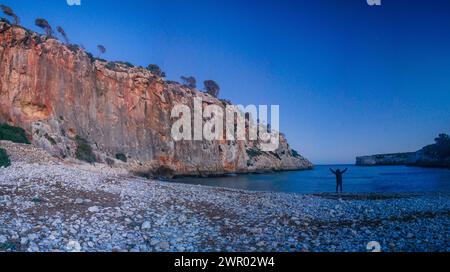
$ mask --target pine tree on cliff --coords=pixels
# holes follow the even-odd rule
[[[181,76],[181,80],[183,81],[185,86],[191,89],[195,89],[196,87],[196,82],[197,82],[195,78],[196,77],[191,76],[187,77],[183,76]]]
[[[2,10],[5,15],[12,17],[14,21],[14,25],[18,25],[20,24],[20,20],[19,18],[10,7],[4,5],[0,5],[0,9]]]
[[[147,70],[148,70],[153,74],[159,77],[163,77],[162,78],[166,77],[165,71],[164,73],[159,66],[155,64],[151,64],[147,66]]]
[[[35,25],[45,30],[47,36],[49,37],[53,37],[53,30],[52,28],[46,19],[40,18],[39,18],[35,20]]]
[[[211,80],[208,80],[204,81],[204,86],[206,93],[210,94],[212,96],[217,98],[219,94],[220,90],[220,87],[215,81]]]
[[[59,27],[58,25],[57,30],[61,35],[64,39],[66,44],[69,44],[69,40],[66,33],[62,27],[60,25]]]
[[[99,51],[99,53],[98,57],[99,57],[103,54],[105,54],[107,50],[106,49],[103,45],[98,45],[97,47]]]

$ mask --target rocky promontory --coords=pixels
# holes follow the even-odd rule
[[[356,165],[361,166],[375,166],[398,165],[417,166],[421,167],[444,168],[450,168],[450,137],[446,134],[440,134],[438,138],[435,139],[436,144],[429,145],[416,152],[386,154],[356,157]]]
[[[382,154],[369,156],[365,156],[357,157],[356,161],[356,165],[363,166],[387,165],[408,165],[414,163],[416,160],[416,153],[414,152],[410,152],[408,153],[404,153]]]
[[[171,136],[171,110],[175,104],[191,105],[194,97],[203,99],[203,106],[214,105],[224,108],[229,102],[218,99],[208,94],[175,82],[168,81],[146,69],[123,62],[108,62],[94,57],[76,45],[66,45],[57,40],[2,21],[0,25],[0,122],[23,128],[34,146],[41,147],[57,157],[75,157],[80,143],[90,146],[94,154],[88,160],[126,167],[134,173],[148,175],[197,175],[202,176],[238,173],[309,169],[314,167],[309,161],[290,148],[285,137],[281,135],[279,148],[271,152],[262,152],[259,141],[174,141]]]

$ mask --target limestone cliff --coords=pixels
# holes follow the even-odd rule
[[[115,160],[115,164],[121,164],[136,172],[149,174],[163,172],[172,175],[204,175],[282,170],[310,169],[313,165],[290,148],[283,134],[280,147],[275,152],[262,152],[258,150],[258,142],[230,141],[192,141],[174,142],[171,137],[171,108],[178,103],[190,104],[193,97],[202,97],[206,104],[215,104],[223,107],[226,103],[197,90],[187,88],[178,83],[166,81],[154,75],[148,70],[120,62],[108,62],[95,59],[77,46],[67,46],[58,41],[19,27],[13,27],[5,22],[0,22],[0,123],[5,122],[25,129],[34,145],[44,148],[56,156],[74,156],[76,145],[75,137],[79,135],[88,141],[94,150],[99,162],[113,161],[117,154],[125,154],[128,159],[126,164]]]

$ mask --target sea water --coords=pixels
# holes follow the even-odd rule
[[[343,169],[348,168],[348,172],[344,174],[344,192],[355,193],[366,193],[371,192],[375,193],[384,192],[450,192],[450,169],[440,169],[422,168],[402,166],[386,166],[364,167],[349,165],[323,165],[317,166],[314,170],[304,171],[283,172],[264,174],[239,175],[211,178],[185,178],[177,179],[173,182],[201,185],[222,187],[256,191],[264,191],[309,194],[318,193],[335,192],[336,188],[335,176],[330,172],[329,168],[338,168]]]

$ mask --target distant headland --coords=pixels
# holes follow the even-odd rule
[[[450,136],[446,134],[440,134],[438,138],[435,139],[435,144],[429,145],[416,152],[401,153],[383,154],[367,156],[361,156],[356,158],[356,165],[361,166],[369,166],[392,165],[403,165],[424,167],[443,168],[450,168]]]

